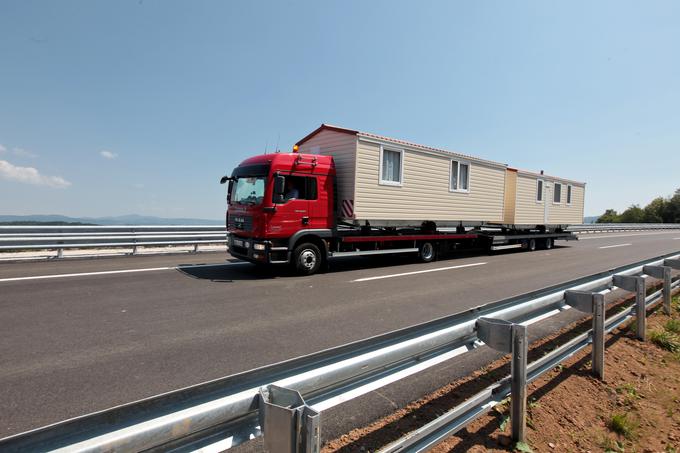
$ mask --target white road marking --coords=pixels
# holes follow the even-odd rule
[[[598,248],[600,249],[606,249],[610,248],[623,247],[633,245],[630,243],[626,243],[624,244],[619,244],[607,246],[602,246]]]
[[[361,282],[382,279],[398,277],[418,274],[434,272],[456,269],[470,267],[479,266],[487,264],[486,262],[475,263],[439,268],[408,272],[370,277],[363,278],[352,280],[352,282]]]
[[[105,275],[129,273],[147,272],[169,270],[179,270],[204,267],[209,267],[226,266],[248,264],[244,262],[237,262],[235,263],[200,264],[182,266],[166,267],[146,268],[103,271],[79,273],[42,275],[38,276],[16,277],[0,279],[0,282],[5,282],[31,280],[48,279],[64,278],[86,276]]]
[[[674,234],[676,233],[667,231],[665,232],[639,233],[629,234],[620,234],[600,236],[583,237],[579,234],[579,241],[586,240],[602,239],[609,238],[623,237],[644,236],[653,235],[670,234]]]

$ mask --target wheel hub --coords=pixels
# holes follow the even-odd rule
[[[308,269],[312,269],[315,265],[317,260],[316,255],[312,250],[304,250],[300,255],[300,261],[301,265]]]

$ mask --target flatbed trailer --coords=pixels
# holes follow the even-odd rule
[[[306,253],[313,264],[312,269],[315,271],[330,258],[335,258],[398,254],[415,254],[420,262],[431,262],[442,256],[463,250],[476,250],[483,253],[512,249],[522,249],[528,251],[539,249],[553,249],[556,240],[570,241],[579,239],[573,233],[561,231],[520,231],[503,229],[474,229],[460,233],[442,232],[420,232],[410,229],[406,230],[373,228],[346,228],[333,231],[306,231],[304,236],[293,238],[282,242],[239,237],[234,235],[230,236],[229,245],[232,256],[256,263],[283,264],[299,263]],[[298,271],[305,273],[303,268]]]
[[[577,236],[569,232],[536,232],[518,231],[520,232],[472,230],[464,233],[449,233],[443,232],[427,234],[417,234],[411,233],[401,234],[341,235],[334,238],[328,238],[327,257],[361,256],[402,253],[418,253],[421,261],[431,261],[441,254],[461,249],[478,249],[485,252],[490,252],[511,249],[524,249],[530,251],[540,248],[552,249],[556,240],[578,240]]]

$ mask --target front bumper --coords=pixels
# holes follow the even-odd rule
[[[229,234],[228,248],[231,255],[237,258],[254,263],[275,264],[289,263],[289,254],[288,247],[284,246],[276,246],[270,241],[251,238],[243,238]]]

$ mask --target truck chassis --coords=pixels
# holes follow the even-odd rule
[[[552,249],[556,240],[578,240],[576,236],[559,228],[552,230],[541,227],[520,230],[498,226],[482,226],[467,231],[461,225],[456,232],[437,231],[434,225],[424,225],[422,229],[407,229],[358,227],[338,228],[334,230],[301,230],[292,238],[280,241],[262,241],[230,235],[229,248],[232,255],[238,258],[258,264],[291,264],[299,274],[308,275],[315,273],[326,266],[329,258],[334,258],[391,254],[416,254],[420,262],[432,262],[439,256],[460,250],[478,250],[491,253],[495,251],[511,249],[523,249],[527,251],[533,251],[539,248]]]

